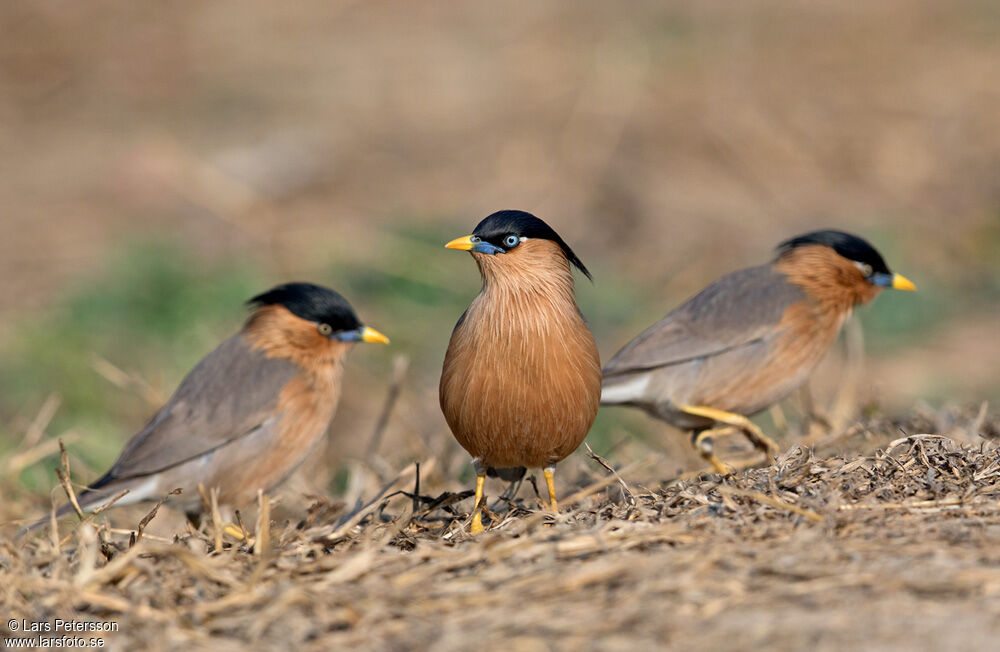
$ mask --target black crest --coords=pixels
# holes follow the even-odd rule
[[[494,213],[483,219],[476,227],[472,234],[498,247],[504,247],[503,240],[508,235],[549,240],[558,244],[569,261],[588,277],[592,281],[592,277],[589,271],[564,240],[544,221],[528,212],[516,210],[503,210]]]
[[[294,282],[277,286],[250,299],[247,303],[254,307],[270,305],[282,305],[295,315],[309,321],[328,324],[336,331],[358,329],[361,324],[348,301],[338,293],[326,287],[304,282]]]
[[[778,248],[779,257],[798,247],[812,245],[822,245],[830,247],[840,255],[849,260],[869,265],[874,273],[890,274],[891,273],[880,253],[870,244],[865,240],[857,236],[837,230],[822,230],[801,235],[781,243]]]

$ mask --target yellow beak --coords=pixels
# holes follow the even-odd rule
[[[469,235],[452,240],[445,245],[446,248],[451,249],[467,251],[471,250],[476,245],[472,240],[473,236]]]
[[[897,290],[910,291],[916,291],[916,285],[902,275],[897,273],[893,275],[892,288]]]
[[[372,328],[366,326],[362,328],[361,336],[362,342],[389,344],[390,340],[383,334]]]

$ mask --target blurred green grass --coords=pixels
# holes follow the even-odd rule
[[[113,461],[126,431],[145,420],[155,408],[133,391],[118,387],[96,373],[92,363],[95,355],[148,382],[160,393],[167,396],[184,373],[218,342],[219,334],[239,328],[240,306],[260,286],[259,275],[250,265],[233,261],[215,265],[185,253],[183,247],[167,243],[136,242],[123,244],[120,255],[97,277],[78,284],[65,298],[44,312],[21,319],[0,353],[0,452],[8,452],[20,442],[25,422],[32,419],[45,398],[54,393],[62,402],[47,431],[52,434],[75,430],[87,444],[74,447],[81,458],[96,469]],[[30,485],[42,481],[47,473],[36,468],[25,469],[23,477]]]

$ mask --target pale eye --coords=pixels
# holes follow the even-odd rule
[[[859,269],[866,278],[870,277],[873,272],[871,265],[864,263],[856,263]]]
[[[332,327],[326,323],[320,323],[317,327],[320,333],[325,336],[329,336],[333,331]]]
[[[518,236],[512,234],[507,236],[504,240],[504,245],[510,248],[517,246],[519,244],[520,240]]]

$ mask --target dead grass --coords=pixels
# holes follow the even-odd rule
[[[318,498],[302,521],[242,520],[242,527],[224,529],[210,520],[199,530],[179,529],[170,537],[110,528],[105,520],[77,527],[64,541],[47,533],[25,540],[0,542],[0,605],[5,616],[33,621],[74,618],[115,621],[121,630],[107,641],[119,649],[213,648],[380,649],[462,649],[500,643],[511,649],[647,649],[668,644],[689,649],[728,647],[901,649],[909,647],[948,649],[984,647],[1000,630],[1000,460],[997,450],[998,421],[975,409],[920,413],[902,422],[882,419],[855,424],[845,435],[788,450],[774,467],[754,469],[726,480],[709,474],[690,480],[661,479],[663,461],[652,455],[611,473],[595,458],[587,463],[600,474],[565,497],[559,516],[541,511],[528,483],[514,503],[493,506],[493,529],[475,540],[465,533],[470,494],[421,490],[417,465],[410,466],[356,507]]]

